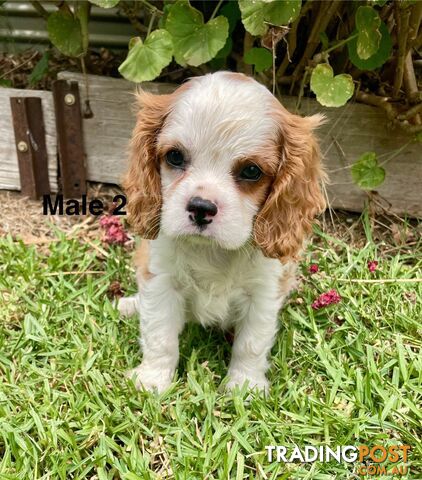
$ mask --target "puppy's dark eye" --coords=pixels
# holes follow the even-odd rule
[[[239,174],[239,178],[242,180],[251,181],[257,181],[261,178],[262,174],[262,173],[261,169],[257,166],[252,164],[245,167],[241,170]]]
[[[167,164],[175,168],[182,169],[185,167],[185,160],[184,156],[182,152],[178,150],[170,150],[165,156]]]

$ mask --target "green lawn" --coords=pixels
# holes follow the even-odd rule
[[[97,247],[61,237],[44,252],[7,238],[0,238],[0,479],[148,479],[156,478],[197,479],[342,479],[355,478],[352,465],[344,463],[283,464],[267,462],[265,445],[311,445],[410,444],[410,473],[406,478],[422,479],[422,334],[421,282],[367,283],[356,280],[421,278],[422,252],[419,243],[406,252],[395,247],[385,254],[372,242],[368,225],[366,246],[357,249],[344,241],[319,233],[302,261],[304,282],[280,314],[280,334],[272,351],[271,392],[268,399],[257,397],[245,403],[246,391],[236,395],[223,395],[218,388],[229,362],[230,348],[221,332],[189,324],[181,339],[181,357],[177,382],[161,397],[138,391],[124,378],[124,371],[140,362],[137,318],[120,319],[107,294],[110,283],[117,279],[128,294],[136,289],[128,253],[119,247],[103,247],[98,240]],[[343,302],[315,312],[310,306],[315,297],[334,287],[342,297]],[[319,272],[311,276],[307,269],[311,260],[319,264]],[[368,260],[379,260],[378,270],[372,273],[367,268]]]

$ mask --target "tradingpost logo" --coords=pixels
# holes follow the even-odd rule
[[[338,464],[344,462],[357,465],[357,469],[356,473],[359,475],[399,475],[401,476],[410,473],[407,463],[409,453],[412,448],[408,445],[393,445],[386,447],[382,445],[360,445],[356,446],[352,445],[331,447],[325,445],[319,446],[307,445],[302,448],[296,445],[293,447],[269,445],[265,447],[268,457],[268,462],[291,463],[298,462],[302,463],[327,462],[336,461]]]

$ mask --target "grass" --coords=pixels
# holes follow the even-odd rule
[[[222,395],[218,387],[226,372],[230,351],[222,333],[190,324],[182,336],[177,383],[160,397],[135,390],[122,373],[139,363],[137,318],[120,319],[106,293],[111,282],[117,280],[129,294],[135,287],[127,252],[120,248],[103,249],[98,241],[95,248],[57,233],[58,238],[44,253],[8,237],[0,240],[0,479],[152,479],[156,478],[195,479],[355,479],[357,464],[316,462],[309,464],[268,462],[265,445],[381,445],[410,444],[410,474],[403,478],[422,478],[422,425],[421,282],[365,283],[360,280],[389,278],[402,279],[421,277],[422,259],[420,243],[409,253],[396,249],[382,255],[366,222],[367,242],[360,249],[320,231],[304,257],[302,286],[280,314],[280,334],[272,351],[271,394],[266,400],[256,396],[247,404],[245,390],[236,395]],[[335,287],[342,296],[342,303],[315,312],[310,306],[318,294]],[[319,263],[319,272],[311,276],[306,271],[310,261]],[[369,273],[367,260],[379,259],[378,271]]]

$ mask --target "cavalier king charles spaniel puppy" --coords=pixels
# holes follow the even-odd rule
[[[227,384],[228,389],[248,383],[249,388],[267,391],[269,384],[265,374],[269,366],[268,357],[277,333],[279,310],[296,283],[296,268],[299,254],[311,229],[314,217],[326,207],[319,183],[323,176],[318,145],[313,130],[324,120],[320,114],[304,118],[288,112],[264,86],[243,74],[219,72],[191,79],[169,95],[155,95],[143,92],[138,93],[139,110],[130,148],[130,162],[124,185],[128,198],[129,221],[142,240],[134,257],[139,294],[119,300],[119,310],[124,316],[139,312],[143,362],[128,373],[137,387],[163,392],[172,382],[179,356],[179,336],[187,321],[193,320],[205,326],[218,325],[224,329],[234,328],[234,338]]]

